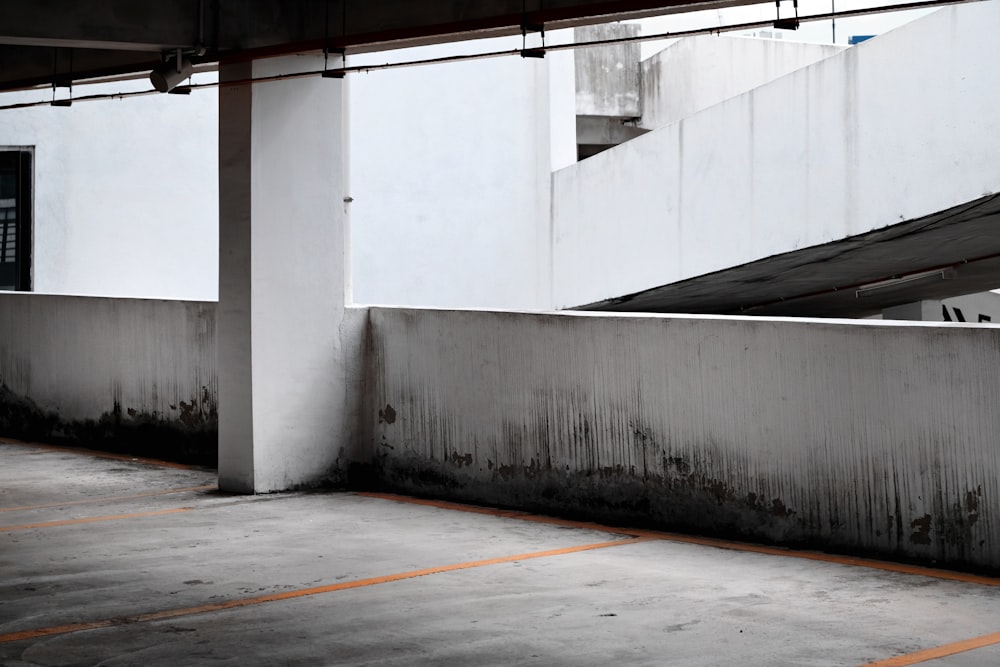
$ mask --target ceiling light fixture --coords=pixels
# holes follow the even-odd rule
[[[70,107],[72,104],[73,61],[73,48],[68,49],[69,63],[69,71],[64,77],[60,77],[58,72],[59,54],[59,48],[53,49],[53,77],[51,106],[58,107]],[[61,87],[68,88],[68,98],[56,99],[56,89]]]
[[[864,285],[856,289],[855,299],[873,296],[877,293],[882,291],[916,282],[936,282],[942,280],[952,280],[958,276],[955,267],[938,269],[905,275],[895,276],[888,279]]]
[[[797,30],[800,24],[798,14],[798,0],[793,0],[793,5],[795,14],[794,17],[786,18],[782,19],[780,16],[781,0],[776,0],[777,15],[773,25],[774,29]]]
[[[162,93],[172,92],[177,86],[191,75],[193,71],[193,64],[190,59],[184,56],[182,49],[177,49],[173,56],[165,54],[163,63],[151,71],[149,77],[154,89]]]
[[[526,0],[522,0],[522,18],[521,22],[522,46],[520,52],[521,58],[544,58],[546,54],[545,43],[545,30],[544,23],[529,20],[526,9]],[[539,33],[541,38],[541,46],[533,48],[527,47],[526,41],[528,32]],[[539,9],[542,9],[544,0],[539,0]]]

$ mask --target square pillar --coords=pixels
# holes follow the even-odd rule
[[[220,272],[218,326],[219,406],[219,486],[227,492],[262,493],[323,483],[338,460],[339,439],[351,430],[343,396],[349,390],[341,331],[345,316],[347,262],[345,204],[345,82],[316,76],[250,84],[248,79],[323,69],[322,55],[300,55],[220,65],[219,114]]]
[[[939,300],[925,300],[884,308],[882,312],[884,320],[940,321],[942,320],[942,302]]]

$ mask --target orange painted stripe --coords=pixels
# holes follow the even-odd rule
[[[491,515],[499,517],[640,537],[731,550],[800,559],[907,574],[988,586],[1000,586],[1000,579],[991,577],[905,564],[819,552],[798,551],[787,548],[775,547],[657,531],[613,527],[589,522],[567,520],[510,510],[503,510],[444,501],[421,499],[396,494],[365,492],[360,492],[355,495],[411,504],[425,505],[445,509]]]
[[[152,612],[127,617],[29,630],[0,635],[0,644],[106,627],[170,619],[322,594],[383,584],[425,576],[519,561],[556,556],[643,542],[649,538],[637,537],[549,550],[453,564],[346,582],[248,598],[244,598],[197,606]]]
[[[6,444],[55,452],[77,454],[100,458],[140,463],[154,466],[187,470],[198,469],[198,467],[190,465],[156,459],[104,452],[82,448],[64,447],[34,442],[25,442],[7,438],[0,438],[0,444]]]
[[[93,517],[26,524],[6,526],[0,526],[0,533],[24,530],[37,529],[98,522],[159,516],[191,511],[194,507],[181,507],[172,509],[124,514]]]
[[[865,664],[859,667],[904,667],[969,651],[993,645],[1000,644],[1000,632],[989,634],[911,653]]]
[[[92,498],[37,505],[19,506],[0,508],[0,512],[24,511],[77,505],[88,504],[117,502],[158,496],[193,492],[217,490],[217,484],[206,485],[171,489],[130,495]]]
[[[78,623],[20,632],[11,633],[6,635],[0,635],[0,643],[4,643],[22,640],[63,634],[112,626],[117,622],[110,620],[101,621]]]

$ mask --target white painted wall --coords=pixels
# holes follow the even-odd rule
[[[545,61],[548,67],[549,91],[549,135],[551,172],[574,164],[577,160],[576,111],[575,88],[575,54],[570,50],[548,52]],[[547,33],[547,44],[559,44],[570,43],[573,39],[573,33],[570,29]],[[551,256],[544,263],[551,269]],[[550,225],[546,224],[547,232]]]
[[[187,96],[159,95],[132,99],[74,103],[70,108],[41,107],[0,111],[0,146],[33,145],[35,153],[33,289],[38,292],[215,300],[217,293],[218,202],[217,195],[217,108],[215,90]],[[148,79],[95,86],[76,86],[75,95],[150,89]],[[51,99],[51,90],[0,94],[1,105]]]
[[[654,521],[703,531],[737,533],[750,538],[815,544],[994,567],[1000,565],[1000,487],[995,444],[1000,422],[994,399],[1000,390],[1000,328],[978,325],[759,318],[443,311],[372,308],[370,314],[374,372],[371,447],[381,479],[394,488],[470,501],[637,521]]]
[[[556,173],[554,177],[554,300],[557,307],[577,306],[662,285],[793,250],[832,241],[942,210],[1000,189],[1000,68],[988,66],[996,47],[992,27],[1000,23],[1000,2],[990,1],[949,7]]]
[[[732,97],[742,94],[796,70],[824,59],[841,51],[842,47],[777,40],[719,35],[703,35],[679,40],[642,62],[642,116],[638,125],[648,129],[654,129],[677,121]]]
[[[947,310],[950,321],[960,321],[963,316],[967,322],[991,322],[1000,323],[1000,294],[992,292],[984,292],[945,299],[941,301],[941,306]],[[938,307],[936,319],[946,321],[943,309]]]
[[[575,156],[575,135],[572,102],[550,106],[550,91],[564,90],[550,79],[549,60],[504,57],[470,62],[360,74],[351,78],[351,221],[354,301],[358,303],[387,303],[411,305],[549,308],[549,240],[550,179],[553,164],[568,164]],[[475,52],[521,48],[519,37],[456,45],[452,44],[349,59],[352,65],[448,55],[464,49]],[[561,76],[572,75],[572,64],[560,55],[555,60]],[[545,36],[548,42],[565,38],[557,33]]]
[[[575,162],[572,52],[562,52],[543,61],[513,57],[351,76],[350,106],[352,173],[350,180],[354,298],[357,302],[544,308],[550,306],[550,181],[552,168]],[[34,289],[39,292],[202,299],[218,298],[218,115],[217,92],[213,88],[184,97],[167,95],[0,112],[0,145],[34,145],[36,152]],[[519,37],[357,56],[352,65],[521,46]],[[76,88],[76,95],[149,89],[144,80]],[[49,91],[0,95],[3,105],[48,98]],[[557,31],[546,36],[549,44],[571,40],[572,31]],[[550,78],[550,67],[561,73]]]
[[[902,305],[884,310],[881,318],[888,320],[991,322],[1000,322],[1000,295],[991,291],[954,297],[942,300],[926,300]]]

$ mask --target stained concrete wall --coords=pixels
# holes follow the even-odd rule
[[[67,439],[83,444],[215,465],[217,409],[216,338],[216,303],[134,299],[114,299],[14,293],[0,293],[0,434],[31,439]]]
[[[217,303],[146,299],[127,299],[0,292],[0,436],[43,440],[215,466],[218,452],[219,390],[217,359]],[[315,429],[302,420],[283,419],[274,402],[283,398],[266,397],[259,409],[270,412],[267,426],[311,441],[316,452],[292,452],[286,447],[270,467],[261,467],[265,476],[277,468],[286,476],[264,490],[347,482],[351,474],[362,481],[368,478],[361,412],[366,397],[368,309],[347,307],[341,311],[337,334],[342,351],[338,357],[331,346],[329,369],[336,389],[326,392],[332,402],[327,411],[347,416],[332,430]],[[315,393],[318,386],[300,373],[290,377]]]
[[[390,487],[407,492],[620,521],[646,523],[748,538],[993,567],[1000,566],[1000,462],[995,445],[1000,419],[993,400],[1000,390],[1000,329],[984,326],[677,316],[530,315],[511,312],[425,311],[376,308],[371,310],[372,369],[371,448],[380,478]]]
[[[1000,390],[1000,327],[990,325],[754,318],[348,308],[342,326],[353,342],[343,365],[345,410],[362,417],[343,433],[313,434],[330,448],[333,465],[313,472],[313,481],[379,484],[407,492],[778,542],[1000,568],[1000,462],[994,445],[1000,422],[992,400]],[[0,296],[0,426],[2,434],[33,438],[64,438],[150,455],[211,462],[217,422],[215,303],[6,294]]]
[[[640,42],[623,42],[606,46],[577,49],[574,53],[575,63],[576,111],[578,115],[620,118],[635,118],[643,114],[640,69]],[[640,25],[612,23],[574,28],[574,41],[578,43],[618,39],[639,36]]]
[[[996,48],[993,26],[1000,24],[1000,2],[992,1],[948,7],[739,96],[620,145],[556,173],[553,178],[553,293],[556,307],[572,307],[630,294],[787,252],[840,239],[928,215],[1000,190],[1000,68],[988,64]]]

